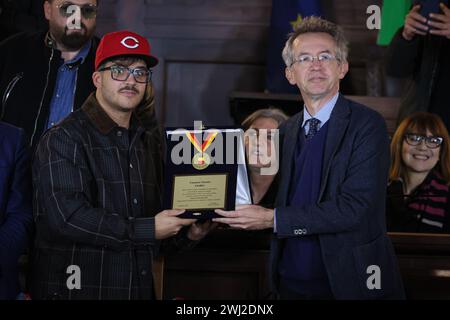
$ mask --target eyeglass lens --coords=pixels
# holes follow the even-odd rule
[[[79,9],[84,18],[89,19],[91,19],[95,17],[97,13],[97,7],[94,5],[89,5],[91,4],[81,6],[71,3],[67,2],[59,6],[59,11],[62,17],[69,17],[73,15],[79,7]]]
[[[415,146],[419,145],[422,141],[423,140],[425,141],[425,145],[431,148],[436,148],[441,145],[442,141],[443,141],[441,137],[430,136],[426,136],[415,134],[407,134],[405,137],[408,144]]]
[[[151,74],[150,70],[148,70],[141,68],[132,69],[121,66],[111,66],[111,74],[113,79],[116,80],[121,81],[125,81],[129,78],[130,74],[133,74],[135,81],[141,83],[145,83],[149,81],[151,76]]]

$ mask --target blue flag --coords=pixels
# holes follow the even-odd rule
[[[285,65],[281,56],[282,49],[283,49],[289,33],[293,32],[296,24],[300,22],[302,18],[309,16],[321,16],[320,0],[272,0],[272,7],[271,24],[269,37],[266,70],[266,88],[269,92],[276,93],[298,93],[298,88],[289,84],[285,76]]]

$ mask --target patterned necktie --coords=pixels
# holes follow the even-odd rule
[[[321,121],[315,118],[312,118],[306,121],[309,123],[309,130],[307,134],[306,135],[306,140],[308,140],[312,138],[319,130],[319,125],[321,122]]]

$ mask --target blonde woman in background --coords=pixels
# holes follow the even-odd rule
[[[277,129],[281,123],[288,119],[288,116],[281,110],[275,108],[259,109],[250,115],[241,123],[243,128],[246,133],[246,148],[249,172],[252,194],[253,203],[269,207],[273,207],[274,202],[277,190],[277,185],[274,181],[276,174],[270,175],[265,175],[261,174],[261,169],[271,165],[270,163],[266,164],[261,162],[261,153],[267,151],[267,157],[271,157],[272,153],[272,139],[273,129]],[[263,142],[267,147],[262,149]],[[266,132],[262,130],[267,130]]]

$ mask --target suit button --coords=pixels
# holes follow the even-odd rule
[[[122,131],[117,131],[117,135],[118,137],[122,137]]]
[[[144,268],[142,271],[141,269],[141,274],[142,276],[146,276],[147,274],[147,272]]]

